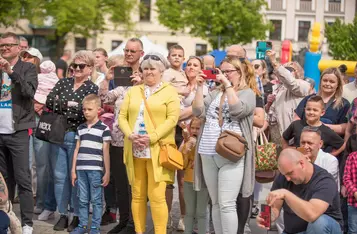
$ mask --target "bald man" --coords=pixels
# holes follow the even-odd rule
[[[246,58],[246,50],[240,45],[232,45],[228,47],[226,51],[227,55],[227,57],[233,56],[234,57],[242,58]]]
[[[203,56],[204,69],[215,69],[215,57],[211,55],[207,55]]]
[[[330,173],[316,165],[309,162],[307,157],[295,149],[288,148],[282,151],[279,157],[278,166],[281,173],[275,180],[271,190],[266,200],[268,205],[272,207],[272,219],[273,223],[279,217],[280,211],[283,207],[284,211],[284,220],[285,228],[283,233],[330,234],[340,234],[342,229],[343,222],[340,207],[339,195],[336,182]],[[262,225],[263,220],[259,214],[257,221],[258,226],[267,229]]]

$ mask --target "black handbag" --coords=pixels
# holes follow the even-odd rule
[[[62,106],[60,102],[59,109],[59,113],[55,113],[54,111],[44,110],[43,111],[40,117],[40,119],[36,130],[35,137],[41,140],[55,144],[63,144],[64,142],[64,137],[66,132],[67,126],[67,117],[63,114],[62,110]],[[55,109],[55,102],[54,100],[53,109]]]

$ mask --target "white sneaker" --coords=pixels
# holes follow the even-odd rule
[[[172,227],[173,223],[171,215],[170,214],[168,218],[167,229],[170,229]]]
[[[38,220],[42,221],[46,221],[50,219],[54,219],[54,212],[46,210],[42,210],[44,211],[38,216]]]
[[[43,209],[36,207],[34,209],[34,214],[37,214],[38,215],[42,213]]]
[[[26,225],[22,227],[22,234],[32,234],[33,232],[33,227],[31,227]]]
[[[178,223],[177,230],[180,231],[185,231],[185,227],[183,218],[181,217]]]

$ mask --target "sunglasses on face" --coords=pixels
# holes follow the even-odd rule
[[[128,49],[124,49],[122,50],[126,53],[130,53],[129,52],[133,54],[134,54],[141,51],[142,50],[134,50]]]
[[[14,47],[12,46],[16,46],[19,44],[11,43],[9,44],[0,44],[0,49],[6,48],[7,49]]]
[[[82,70],[87,66],[89,65],[85,64],[80,64],[72,63],[70,67],[71,67],[71,68],[76,70],[78,67],[81,71]]]
[[[254,64],[254,69],[257,69],[255,70],[259,69],[260,65],[258,64]]]

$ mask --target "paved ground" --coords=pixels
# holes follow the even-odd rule
[[[58,219],[58,213],[54,220],[44,221],[38,221],[36,216],[34,216],[34,234],[69,234],[66,232],[57,232],[53,230],[53,226]],[[177,189],[175,189],[173,207],[171,213],[173,217],[174,227],[176,227],[180,216],[179,209],[179,204],[178,200]],[[251,234],[266,234],[267,232],[257,227],[254,219],[250,220]],[[150,215],[148,215],[147,222],[147,233],[154,234],[152,222]],[[101,227],[101,233],[106,233],[117,224],[110,225]],[[19,212],[19,204],[14,204],[14,210],[18,217],[20,217]],[[261,188],[260,191],[259,197],[265,196],[266,192],[266,188]],[[168,234],[182,234],[182,232],[179,232],[173,229],[168,230]],[[270,234],[277,234],[277,232],[268,232]],[[262,200],[264,199],[259,199]]]

